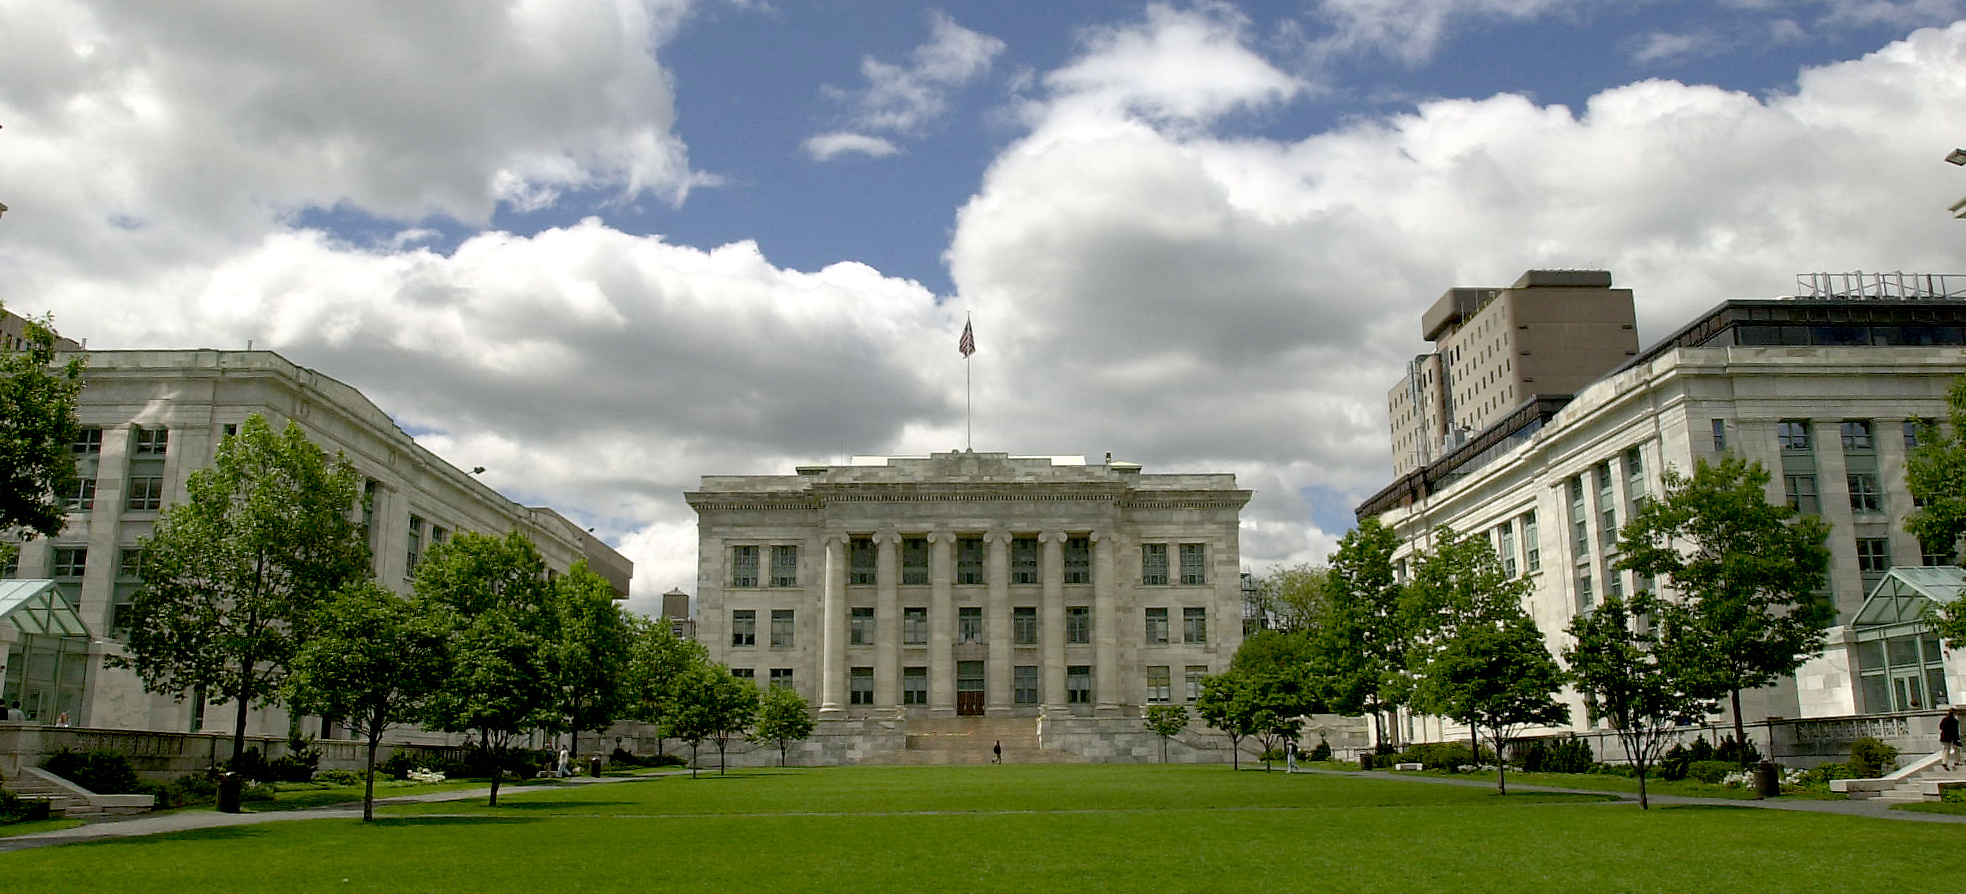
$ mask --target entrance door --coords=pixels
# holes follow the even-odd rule
[[[958,661],[957,666],[957,715],[962,716],[980,716],[984,715],[985,693],[985,661]]]
[[[1923,684],[1919,670],[1893,671],[1892,682],[1894,709],[1900,712],[1920,710],[1931,705],[1924,697]]]

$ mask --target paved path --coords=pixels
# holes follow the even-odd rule
[[[361,809],[340,806],[264,813],[225,814],[201,809],[100,819],[75,828],[0,838],[0,853],[47,846],[272,822],[317,819],[360,819]],[[1696,805],[1822,813],[1928,823],[1966,823],[1966,816],[1891,810],[1889,805],[1874,801],[1793,799],[1757,800],[1650,795],[1648,800],[1655,805]],[[1364,777],[1453,786],[1493,788],[1492,781],[1377,771],[1359,772],[1307,769],[1298,771],[1305,774]],[[488,798],[489,787],[377,799],[377,805],[458,801]],[[1510,791],[1536,791],[1611,796],[1619,803],[1636,803],[1635,793],[1511,783]],[[626,777],[574,777],[556,782],[558,786],[608,784],[652,779],[688,771],[673,771]],[[501,787],[501,793],[545,790],[538,787]]]
[[[229,814],[206,810],[182,810],[165,813],[108,817],[92,820],[81,826],[59,830],[0,838],[0,853],[46,846],[284,821],[316,819],[360,819],[362,812],[358,801],[354,807],[338,806],[274,812]],[[459,801],[488,798],[491,791],[488,787],[393,797],[378,797],[375,805]],[[570,777],[547,787],[501,785],[500,794],[549,790],[554,787],[618,783],[658,778],[671,772],[636,776]]]
[[[1913,822],[1948,823],[1966,823],[1966,815],[1938,814],[1891,809],[1893,802],[1881,802],[1874,800],[1783,798],[1762,800],[1722,798],[1705,798],[1656,794],[1648,794],[1648,803],[1655,805],[1696,805],[1781,810],[1859,816]],[[1327,775],[1368,777],[1468,787],[1494,788],[1493,781],[1382,771],[1355,772],[1314,769],[1303,769],[1298,772]],[[1638,797],[1635,792],[1619,792],[1589,789],[1520,784],[1509,782],[1509,791],[1534,791],[1614,796],[1621,803],[1637,803]]]

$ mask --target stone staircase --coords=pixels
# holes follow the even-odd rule
[[[1966,786],[1966,764],[1949,771],[1942,769],[1939,752],[1916,759],[1898,771],[1878,779],[1833,780],[1830,784],[1833,791],[1843,792],[1850,798],[1860,800],[1873,799],[1881,803],[1907,803],[1940,801],[1944,787]]]
[[[38,768],[23,768],[4,782],[4,789],[25,800],[38,799],[50,801],[49,816],[54,817],[87,818],[148,812],[154,804],[154,796],[133,794],[111,795],[96,794]]]
[[[994,757],[993,746],[1001,742],[1003,764],[1077,763],[1084,762],[1075,756],[1042,748],[1038,738],[1036,718],[955,717],[951,718],[910,718],[905,747],[883,763],[903,765],[978,765],[991,763]]]

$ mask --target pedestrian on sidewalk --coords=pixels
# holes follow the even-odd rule
[[[1002,756],[1002,749],[1000,740],[997,740],[993,746],[993,763],[997,764],[1001,764]]]
[[[1939,737],[1942,754],[1942,765],[1948,772],[1958,767],[1960,756],[1960,730],[1956,709],[1949,707],[1939,724]]]
[[[1297,759],[1298,750],[1295,741],[1287,741],[1285,744],[1285,753],[1287,766],[1286,773],[1296,773],[1298,770]]]

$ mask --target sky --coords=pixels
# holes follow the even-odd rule
[[[695,518],[681,495],[710,474],[790,474],[796,464],[961,449],[1138,461],[1149,472],[1230,472],[1256,495],[1243,514],[1242,561],[1253,570],[1323,560],[1391,470],[1384,395],[1424,343],[1418,316],[1450,286],[1506,286],[1528,268],[1604,268],[1634,293],[1646,345],[1724,299],[1791,295],[1804,271],[1966,272],[1966,225],[1946,211],[1966,190],[1966,171],[1942,160],[1966,139],[1966,0],[1330,0],[1136,3],[1044,0],[509,0],[505,2],[15,0],[0,6],[0,203],[0,300],[98,348],[266,348],[359,388],[428,448],[523,503],[554,505],[637,562],[631,607],[653,613],[665,589],[695,590]],[[955,345],[966,319],[979,347],[967,368]]]

